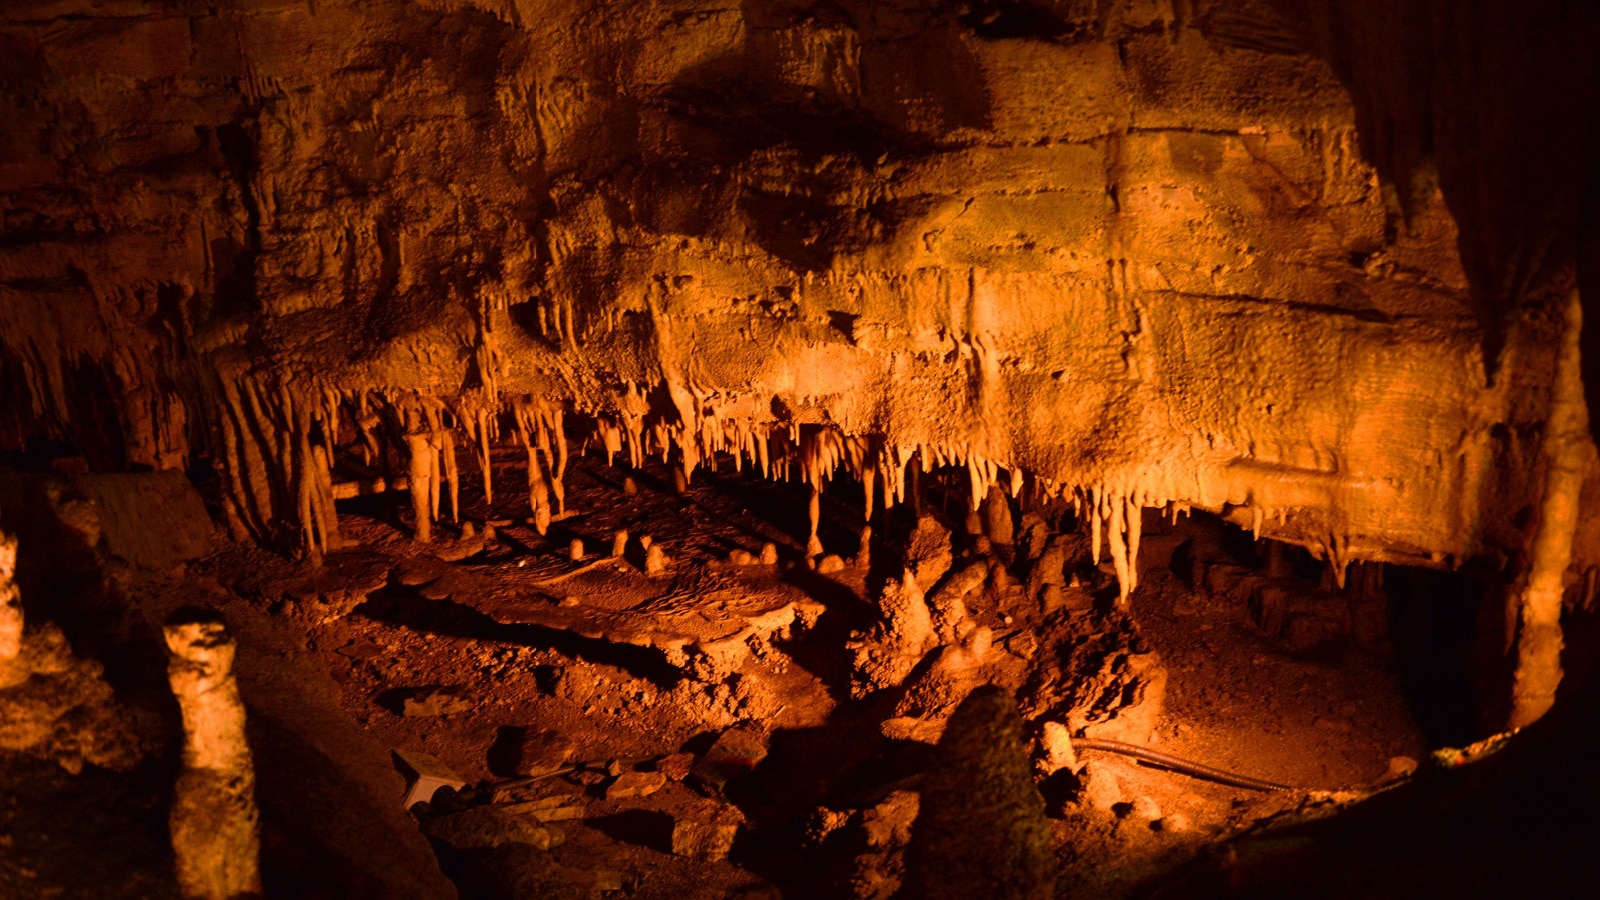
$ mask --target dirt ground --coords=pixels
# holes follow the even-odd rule
[[[899,685],[861,691],[861,662],[882,632],[880,602],[910,560],[911,511],[880,513],[863,548],[860,488],[841,480],[821,497],[821,542],[843,564],[806,562],[806,488],[732,471],[700,472],[683,494],[660,464],[625,473],[592,457],[577,457],[567,475],[566,512],[541,536],[528,520],[518,453],[497,458],[495,506],[464,476],[460,523],[440,522],[430,544],[417,544],[399,494],[341,501],[345,546],[316,570],[238,546],[193,565],[188,576],[217,586],[214,597],[269,619],[291,644],[279,654],[331,678],[333,702],[378,746],[433,756],[469,786],[412,812],[464,896],[891,897],[904,881],[920,781],[938,760],[937,735],[967,690],[993,680],[1017,697],[1030,738],[1013,750],[1032,761],[1059,868],[1056,896],[1123,895],[1252,824],[1327,801],[1322,793],[1234,788],[1091,749],[1057,772],[1042,742],[1046,720],[1098,739],[1124,740],[1205,765],[1314,792],[1365,788],[1404,772],[1425,753],[1388,639],[1358,623],[1385,599],[1373,578],[1340,590],[1319,583],[1312,565],[1266,573],[1265,553],[1203,515],[1148,522],[1140,586],[1122,611],[1109,565],[1095,566],[1069,512],[1012,505],[1014,543],[1002,546],[970,532],[962,475],[924,477],[924,509],[951,531],[950,573],[978,564],[990,573],[962,599],[967,644],[942,639]],[[32,788],[7,799],[11,841],[1,873],[14,896],[46,896],[71,880],[17,873],[54,853],[29,809],[80,801],[47,793],[83,787],[68,778],[27,778]],[[124,779],[109,791],[106,816],[136,820],[116,831],[150,836],[144,877],[159,878],[160,798]],[[1058,609],[1039,600],[1040,542],[1051,536],[1065,549]],[[728,731],[757,736],[728,774],[714,768]],[[698,849],[693,836],[719,822],[737,825],[728,851]],[[492,836],[463,839],[438,823],[488,815]],[[1317,628],[1276,627],[1272,602],[1311,616]],[[565,809],[554,821],[516,821],[515,809]],[[665,554],[652,573],[638,538],[646,534]],[[923,586],[935,606],[953,578]],[[611,558],[617,531],[629,532],[627,552]],[[96,840],[75,825],[62,842]],[[532,783],[496,787],[531,772]],[[760,560],[770,542],[778,561]]]

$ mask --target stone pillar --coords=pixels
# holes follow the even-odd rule
[[[18,546],[16,538],[0,531],[0,688],[13,686],[27,679],[29,673],[22,663],[20,658],[24,625],[24,617],[19,591],[14,580]]]
[[[169,681],[181,711],[185,736],[182,771],[177,781],[169,821],[179,886],[183,897],[210,900],[255,896],[262,892],[258,868],[259,816],[254,797],[253,765],[245,734],[245,713],[233,672],[235,643],[214,613],[178,613],[163,629],[169,652]]]
[[[1581,490],[1590,460],[1588,417],[1580,368],[1579,337],[1583,320],[1577,290],[1572,291],[1566,306],[1566,326],[1558,356],[1543,449],[1546,463],[1546,479],[1538,526],[1530,547],[1531,566],[1521,599],[1517,662],[1509,727],[1520,728],[1538,720],[1552,706],[1562,673],[1560,660],[1563,644],[1560,615],[1579,512]]]
[[[410,454],[408,486],[414,513],[414,535],[417,542],[424,543],[431,541],[431,527],[435,510],[433,502],[434,492],[433,484],[436,452],[427,433],[413,433],[405,436]]]

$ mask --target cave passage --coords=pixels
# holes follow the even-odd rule
[[[1594,892],[1596,775],[1600,474],[1587,388],[1600,370],[1600,6],[1587,0],[751,0],[717,5],[676,0],[17,0],[0,16],[0,897],[845,898],[856,900],[1233,897],[1579,896]]]

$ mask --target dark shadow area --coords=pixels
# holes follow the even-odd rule
[[[1482,631],[1479,627],[1481,609],[1486,600],[1485,582],[1465,571],[1451,572],[1403,566],[1389,566],[1385,581],[1390,600],[1390,628],[1400,683],[1424,740],[1431,746],[1463,746],[1487,734],[1479,719],[1490,687],[1483,666]]]
[[[1600,768],[1594,764],[1594,748],[1600,741],[1600,682],[1592,678],[1580,685],[1565,684],[1551,713],[1516,736],[1497,754],[1461,769],[1427,768],[1410,782],[1323,821],[1265,831],[1237,839],[1148,884],[1133,895],[1148,898],[1422,898],[1587,897],[1600,879],[1600,856],[1594,853],[1594,810],[1600,802]]]
[[[654,810],[632,809],[611,815],[586,820],[585,824],[616,840],[645,847],[665,853],[671,853],[674,821],[670,814]]]
[[[0,894],[8,883],[19,889],[33,881],[66,890],[66,896],[113,898],[175,897],[172,848],[166,834],[168,798],[175,773],[171,760],[152,760],[124,774],[90,766],[73,776],[52,760],[5,752],[0,754],[0,782],[5,783],[5,809],[0,812],[0,831],[7,839],[0,857]],[[32,873],[25,881],[15,880],[19,866]]]
[[[262,821],[261,872],[267,896],[305,898],[378,897],[395,886],[380,881],[361,864],[385,856],[383,836],[362,830],[359,824],[384,818],[369,806],[370,798],[343,780],[341,767],[304,736],[267,715],[252,715],[248,721],[248,737],[257,762],[258,789],[256,793]],[[360,848],[367,860],[343,859],[333,848]],[[306,810],[314,808],[323,811],[316,822],[306,821]]]
[[[891,713],[898,691],[895,697],[880,698],[868,703],[844,704],[821,727],[778,731],[771,734],[769,756],[746,778],[730,783],[727,796],[742,811],[751,825],[735,844],[732,859],[782,888],[784,896],[807,897],[837,896],[839,868],[805,846],[807,821],[820,804],[841,809],[875,804],[897,789],[915,790],[915,783],[931,761],[931,746],[886,739],[878,731],[883,720]]]
[[[523,623],[505,624],[453,601],[430,601],[395,588],[387,588],[369,596],[354,612],[372,619],[442,636],[517,644],[537,649],[550,650],[598,664],[619,667],[635,677],[648,679],[660,687],[670,689],[683,675],[668,663],[655,650],[582,637],[563,631]]]
[[[526,726],[499,726],[496,730],[496,739],[486,753],[486,762],[491,774],[504,778],[516,777],[521,774],[516,771],[516,761],[528,730]]]

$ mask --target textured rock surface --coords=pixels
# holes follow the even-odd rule
[[[1054,896],[1056,865],[1042,800],[1030,774],[1024,737],[1024,723],[1006,692],[991,686],[975,690],[958,708],[938,745],[936,763],[929,773],[907,853],[908,888],[912,896],[939,898],[1005,897],[1019,900]]]
[[[1543,414],[1551,324],[1535,313],[1512,321],[1501,380],[1487,379],[1482,308],[1543,296],[1574,244],[1566,231],[1513,294],[1476,288],[1533,251],[1473,233],[1467,271],[1445,199],[1485,222],[1503,196],[1472,180],[1444,199],[1425,176],[1427,103],[1410,99],[1421,79],[1371,62],[1421,38],[1364,7],[1292,21],[1264,2],[697,5],[454,0],[207,5],[62,0],[11,4],[0,17],[5,107],[0,357],[11,415],[0,417],[4,444],[65,436],[98,468],[177,467],[201,453],[220,465],[232,532],[320,553],[339,536],[331,515],[333,444],[359,432],[454,453],[420,438],[459,425],[484,441],[510,422],[544,467],[529,493],[537,516],[561,506],[562,412],[590,414],[607,448],[678,445],[686,469],[717,448],[877,473],[889,497],[908,458],[969,464],[977,500],[1004,470],[1024,470],[1100,512],[1125,585],[1133,583],[1138,508],[1175,502],[1210,508],[1333,558],[1445,559],[1518,542],[1512,514],[1528,502],[1531,449],[1515,436]],[[872,440],[835,453],[798,426],[827,424]],[[1440,135],[1453,176],[1473,131]],[[1552,212],[1552,228],[1576,220],[1575,200]],[[1563,145],[1558,177],[1587,144]]]

